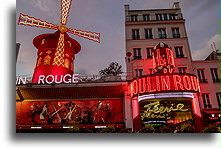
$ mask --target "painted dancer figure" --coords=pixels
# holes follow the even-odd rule
[[[47,124],[47,120],[48,118],[46,120],[46,116],[48,117],[49,117],[48,109],[50,108],[48,108],[46,103],[44,103],[42,111],[39,116],[40,116],[40,120],[41,120],[43,124]],[[46,114],[45,116],[45,112]]]

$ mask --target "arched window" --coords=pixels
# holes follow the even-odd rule
[[[45,39],[42,39],[41,45],[43,45],[45,43]]]
[[[41,58],[40,56],[37,62],[37,67],[41,64],[42,60],[42,56]]]
[[[68,41],[69,47],[71,47],[71,43],[72,42]]]
[[[73,72],[74,67],[72,62],[71,65],[71,69]]]
[[[49,50],[45,53],[49,54],[53,53]]]
[[[69,68],[70,62],[66,57],[64,65],[66,68]]]
[[[44,59],[44,65],[50,65],[51,58],[48,54]]]

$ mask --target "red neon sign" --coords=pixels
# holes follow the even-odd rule
[[[148,93],[161,92],[181,91],[187,91],[196,92],[200,92],[199,80],[198,79],[195,75],[189,74],[166,74],[168,75],[163,74],[159,74],[157,75],[150,75],[144,76],[134,80],[130,83],[129,88],[131,96],[132,97],[139,94],[139,95]]]
[[[156,47],[156,49],[152,52],[153,58],[153,63],[154,67],[158,73],[165,73],[163,74],[169,73],[173,73],[173,69],[175,66],[173,53],[172,49],[171,49],[164,43],[163,42],[159,43]]]

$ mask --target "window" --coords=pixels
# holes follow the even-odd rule
[[[202,69],[197,69],[198,76],[200,84],[201,83],[208,83],[207,79],[205,79],[204,70]]]
[[[45,44],[45,39],[42,39],[41,45]]]
[[[140,38],[139,29],[133,29],[132,32],[132,39],[135,40],[141,39]]]
[[[168,20],[169,18],[168,19],[168,14],[156,14],[156,20]]]
[[[69,68],[70,62],[66,57],[64,64],[65,67],[68,68]]]
[[[175,47],[176,58],[184,58],[183,49],[183,47]]]
[[[154,74],[155,72],[156,71],[152,68],[150,68],[149,71],[150,74]]]
[[[68,41],[69,47],[71,47],[71,43],[72,42]]]
[[[48,54],[44,59],[44,65],[50,65],[51,58]]]
[[[45,53],[50,54],[53,52],[49,50]]]
[[[40,66],[40,65],[42,61],[42,57],[39,57],[38,61],[37,62],[37,67]]]
[[[168,20],[168,15],[167,14],[163,14],[163,18],[164,20]]]
[[[131,15],[131,20],[132,22],[136,22],[137,20],[137,15]]]
[[[139,77],[143,75],[143,69],[135,69],[136,77]]]
[[[73,63],[74,62],[71,62],[71,68],[72,72],[74,68]]]
[[[149,21],[150,20],[149,15],[150,14],[143,14],[143,21]]]
[[[165,28],[161,29],[163,28],[159,29],[158,28],[158,32],[159,38],[163,39],[161,38],[167,38],[166,31],[166,29]]]
[[[210,103],[209,94],[202,94],[203,101],[204,107],[205,108],[212,108],[212,105]]]
[[[153,39],[152,30],[153,29],[145,29],[145,39]]]
[[[181,73],[186,73],[187,69],[187,67],[178,67],[178,72]]]
[[[220,109],[221,105],[221,93],[216,93],[217,101]]]
[[[176,20],[176,14],[169,14],[169,19],[172,20]]]
[[[179,28],[172,28],[173,39],[174,38],[180,38]]]
[[[162,14],[156,14],[156,20],[163,20],[163,18]]]
[[[133,49],[134,55],[134,59],[142,59],[141,52],[141,48],[135,48]]]
[[[213,82],[219,82],[218,71],[217,73],[217,68],[212,68],[210,69],[211,73]]]
[[[153,48],[147,48],[147,59],[152,59],[153,58],[152,55]]]

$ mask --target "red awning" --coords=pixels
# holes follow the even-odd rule
[[[31,87],[25,87],[27,86],[20,87],[18,88],[21,96],[22,96],[24,100],[40,100],[61,99],[59,100],[66,99],[71,99],[92,98],[113,98],[120,97],[124,96],[124,93],[127,89],[127,85],[124,83],[117,83],[111,82],[113,83],[100,83],[94,84],[96,83],[91,83],[85,86],[85,84],[69,85],[62,85],[62,84],[54,86],[50,86],[46,87],[39,85]],[[19,100],[19,94],[17,94],[15,98]]]
[[[216,111],[218,110],[214,111],[203,111],[204,113],[211,114],[220,114],[220,111]]]

